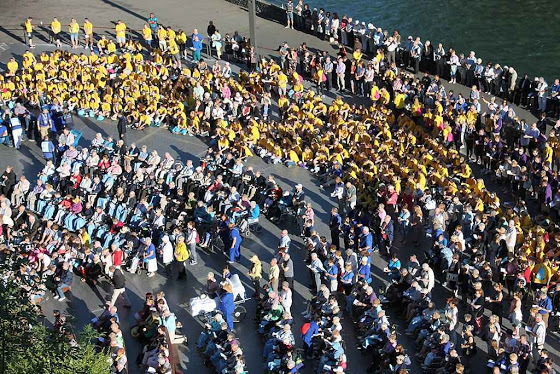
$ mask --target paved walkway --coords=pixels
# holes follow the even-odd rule
[[[207,21],[212,19],[223,34],[236,30],[243,34],[248,34],[247,12],[223,0],[207,0],[203,3],[187,6],[180,0],[161,0],[157,6],[146,0],[115,2],[107,0],[88,2],[81,0],[48,0],[40,2],[5,0],[0,3],[0,25],[15,25],[31,14],[38,22],[43,14],[45,24],[55,15],[65,23],[73,16],[80,21],[87,16],[98,26],[110,26],[112,21],[122,19],[131,28],[140,29],[149,12],[154,11],[162,23],[189,30],[195,27],[205,31]],[[164,289],[172,310],[183,323],[186,333],[193,342],[201,329],[200,324],[190,316],[185,307],[189,299],[199,294],[204,288],[205,275],[209,271],[220,273],[225,261],[223,257],[202,255],[198,266],[190,267],[191,273],[186,283],[170,281],[160,275],[152,278],[127,274],[127,286],[133,307],[129,312],[123,308],[120,312],[125,332],[134,324],[133,313],[141,307],[144,292]],[[318,232],[328,235],[327,219],[330,208],[334,203],[327,193],[318,188],[318,183],[305,169],[266,165],[257,157],[246,161],[267,174],[274,174],[282,187],[294,186],[295,181],[303,184],[319,218]],[[143,132],[131,131],[128,135],[129,141],[145,145],[160,152],[170,151],[175,158],[196,160],[206,149],[206,145],[197,138],[176,136],[163,129],[149,129]],[[101,283],[96,291],[78,283],[72,289],[73,296],[66,305],[50,300],[45,305],[45,315],[50,316],[52,310],[67,306],[66,312],[76,316],[78,327],[86,324],[93,315],[100,313],[100,306],[111,290],[109,285]],[[335,52],[330,45],[315,38],[258,18],[257,29],[261,50],[273,55],[273,50],[285,40],[294,45],[305,41],[310,47]],[[281,228],[264,220],[263,232],[244,241],[243,246],[242,263],[233,267],[246,285],[250,285],[247,275],[250,255],[257,254],[266,262],[272,258]],[[0,146],[0,169],[12,163],[17,174],[24,173],[31,178],[42,168],[43,160],[39,147],[31,142],[25,142],[20,152]],[[262,345],[253,322],[249,319],[235,327],[246,355],[249,371],[255,373],[262,372]],[[21,43],[22,32],[0,26],[0,69],[12,54],[18,56],[26,49]],[[96,132],[116,136],[116,123],[109,121],[99,122],[88,119],[76,119],[76,128],[84,133],[81,145],[88,145]],[[354,347],[356,340],[350,323],[345,321],[344,337],[346,341],[351,373],[363,373],[370,362],[369,356],[362,356]],[[301,325],[300,313],[311,296],[306,286],[308,282],[307,275],[303,275],[296,280],[293,312],[296,317],[295,330]],[[189,348],[180,347],[182,366],[190,371],[207,372],[192,343]],[[297,274],[306,273],[304,261],[305,251],[300,240],[296,238],[292,253]],[[131,373],[137,372],[133,362],[142,347],[125,333],[128,354],[131,361]],[[374,259],[376,284],[380,286],[386,261],[376,255]],[[556,354],[560,345],[557,335],[550,334],[548,340],[550,349]],[[485,356],[481,354],[472,362],[473,370],[484,370]],[[407,259],[413,248],[399,247],[401,258]],[[409,339],[402,335],[398,339],[413,353]],[[468,89],[454,84],[453,90],[468,95]],[[531,120],[532,114],[518,109],[519,116]],[[435,296],[441,306],[446,294],[439,292]],[[250,316],[254,311],[254,301],[246,303]],[[392,311],[389,320],[397,322]],[[418,368],[414,362],[414,373]]]

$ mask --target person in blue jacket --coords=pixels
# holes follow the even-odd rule
[[[236,261],[239,261],[240,257],[240,249],[242,238],[238,229],[232,221],[228,225],[230,233],[229,263],[232,263]]]
[[[363,252],[367,251],[368,253],[372,253],[373,249],[373,237],[368,227],[363,227],[362,232],[359,237],[359,246],[358,250],[363,253]]]
[[[370,276],[371,270],[371,266],[369,262],[369,258],[364,256],[361,259],[360,265],[358,267],[358,280],[364,280],[368,283],[372,282],[371,281],[371,274]]]
[[[316,319],[311,321],[310,324],[309,328],[303,336],[302,336],[304,343],[305,348],[307,353],[307,357],[312,357],[313,353],[313,346],[312,341],[314,336],[319,333],[319,327],[318,322],[322,321],[321,320],[321,317],[317,317]]]
[[[193,60],[194,62],[198,62],[201,58],[201,52],[203,45],[202,43],[203,39],[202,35],[193,33],[192,39],[193,49]]]
[[[221,294],[218,307],[225,317],[229,329],[232,330],[234,326],[233,325],[233,313],[235,308],[234,297],[232,291],[232,287],[230,283],[225,283],[222,287],[223,293]]]

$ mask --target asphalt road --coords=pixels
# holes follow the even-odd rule
[[[0,6],[0,70],[11,55],[19,56],[27,49],[21,43],[22,32],[16,27],[28,15],[48,23],[54,15],[65,22],[74,17],[80,22],[87,15],[96,26],[112,26],[111,22],[121,19],[131,28],[140,29],[149,12],[154,11],[162,23],[189,30],[195,27],[205,31],[208,20],[213,19],[222,34],[236,30],[243,34],[248,34],[247,12],[221,0],[207,0],[203,3],[190,1],[163,0],[155,4],[146,0],[116,2],[105,0],[96,1],[72,0],[21,1],[3,0]],[[200,294],[204,288],[205,276],[208,271],[221,272],[226,260],[222,256],[201,254],[198,265],[189,267],[190,273],[187,281],[170,281],[159,274],[152,278],[127,273],[127,289],[133,306],[130,311],[123,308],[119,311],[124,331],[128,331],[134,322],[133,314],[142,306],[143,296],[146,292],[164,290],[171,308],[181,322],[188,337],[193,343],[201,330],[199,322],[190,316],[186,308],[189,299]],[[283,188],[302,183],[319,219],[316,227],[320,233],[328,236],[328,213],[334,204],[327,191],[320,190],[316,180],[304,169],[268,165],[257,158],[250,158],[246,163],[267,174],[274,174]],[[101,311],[102,305],[111,292],[111,287],[103,282],[94,290],[77,282],[72,289],[72,296],[64,304],[51,299],[45,302],[44,310],[49,318],[53,309],[60,309],[74,316],[76,326],[81,327]],[[163,152],[169,151],[177,160],[197,159],[207,147],[199,138],[176,136],[164,129],[149,129],[143,132],[131,131],[127,134],[129,141]],[[232,266],[250,290],[250,283],[246,275],[250,264],[248,258],[255,253],[266,262],[272,258],[282,228],[262,219],[263,232],[243,241],[242,262]],[[284,29],[281,25],[258,18],[257,27],[262,54],[276,55],[274,50],[284,39],[293,45],[306,41],[310,47],[335,52],[329,44],[293,30]],[[17,174],[24,173],[32,180],[44,163],[39,147],[35,143],[25,142],[20,151],[0,146],[0,169],[12,164]],[[262,344],[251,319],[256,302],[250,300],[245,304],[250,316],[236,327],[250,372],[262,372]],[[302,324],[301,314],[311,296],[306,286],[309,281],[303,258],[305,251],[299,238],[293,237],[294,247],[292,251],[296,272],[293,313],[296,318],[295,331]],[[368,356],[363,356],[354,348],[356,340],[351,323],[345,319],[343,336],[346,342],[350,373],[363,373],[371,362]],[[97,132],[116,137],[116,123],[109,121],[98,122],[93,120],[75,118],[75,128],[84,132],[80,145],[87,146]],[[189,347],[180,347],[182,367],[190,371],[208,372],[192,342]],[[376,254],[373,261],[376,287],[384,283],[383,269],[387,262]],[[129,360],[133,361],[142,348],[127,332],[125,338]],[[472,371],[485,370],[485,345],[479,344],[480,352],[472,364]],[[422,254],[422,250],[400,245],[398,257],[405,261],[412,252]],[[547,340],[550,349],[558,358],[558,335],[550,334]],[[441,306],[446,295],[439,286],[434,297]],[[399,335],[399,342],[411,351],[411,342],[403,335]],[[468,95],[468,89],[456,84],[453,90]],[[520,116],[532,119],[531,113],[518,109]],[[399,322],[389,309],[390,322]],[[44,40],[35,40],[41,45],[35,51],[43,50]],[[131,362],[131,373],[138,372]],[[413,368],[414,373],[418,367],[415,361]],[[394,242],[399,246],[398,236]]]

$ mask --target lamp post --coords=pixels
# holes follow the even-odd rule
[[[257,56],[259,55],[258,51],[256,35],[255,20],[256,22],[256,0],[248,0],[247,4],[249,16],[249,23],[250,43],[252,47],[253,45],[255,55]]]

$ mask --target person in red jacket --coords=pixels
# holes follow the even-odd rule
[[[122,249],[121,249],[114,244],[111,245],[112,261],[113,265],[120,268],[122,264],[123,258],[123,253]]]

